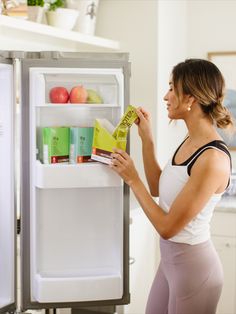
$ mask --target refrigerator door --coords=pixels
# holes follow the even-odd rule
[[[0,157],[0,313],[4,313],[8,311],[13,311],[16,307],[15,303],[16,299],[16,282],[15,278],[16,260],[16,250],[15,245],[16,241],[15,222],[16,218],[14,204],[14,121],[13,114],[14,108],[13,85],[13,66],[10,60],[6,59],[1,55],[0,58],[0,146],[1,150]]]
[[[42,53],[30,53],[21,61],[22,69],[22,205],[22,309],[68,307],[73,308],[103,305],[124,304],[129,302],[128,263],[129,190],[120,178],[106,165],[96,162],[88,162],[71,164],[65,163],[50,164],[56,159],[48,159],[45,165],[43,146],[41,144],[43,128],[64,127],[93,127],[96,118],[105,118],[116,125],[124,111],[125,105],[129,103],[129,64],[127,54],[67,53]],[[78,84],[88,90],[96,91],[102,99],[99,104],[94,97],[89,103],[51,103],[49,95],[53,87],[64,87],[69,91]],[[53,140],[53,146],[60,136],[58,134]]]

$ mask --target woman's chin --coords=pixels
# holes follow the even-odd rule
[[[169,111],[168,113],[168,118],[170,119],[174,119],[174,117]]]

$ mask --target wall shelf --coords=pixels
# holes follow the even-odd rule
[[[0,29],[11,29],[18,32],[20,37],[20,33],[30,33],[35,35],[33,36],[41,35],[66,41],[99,47],[101,47],[113,50],[118,50],[120,47],[119,42],[104,38],[100,37],[83,34],[76,31],[70,31],[47,25],[37,23],[22,19],[16,18],[0,15]],[[33,38],[36,40],[36,37]]]

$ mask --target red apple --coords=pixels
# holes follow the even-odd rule
[[[64,87],[55,87],[51,89],[49,95],[51,103],[67,103],[69,99],[69,94],[66,88]]]
[[[80,85],[73,87],[70,92],[70,102],[73,103],[86,103],[88,95],[88,93],[86,89],[81,85]]]

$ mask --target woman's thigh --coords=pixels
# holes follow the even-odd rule
[[[161,262],[153,282],[152,285],[147,302],[145,314],[168,314],[169,289],[168,284],[168,283],[163,272]]]
[[[179,248],[174,246],[173,259],[168,261],[164,265],[164,272],[169,285],[169,297],[168,314],[215,314],[217,305],[221,293],[223,282],[223,273],[221,264],[213,246],[210,241],[201,245],[191,246],[180,245]]]

